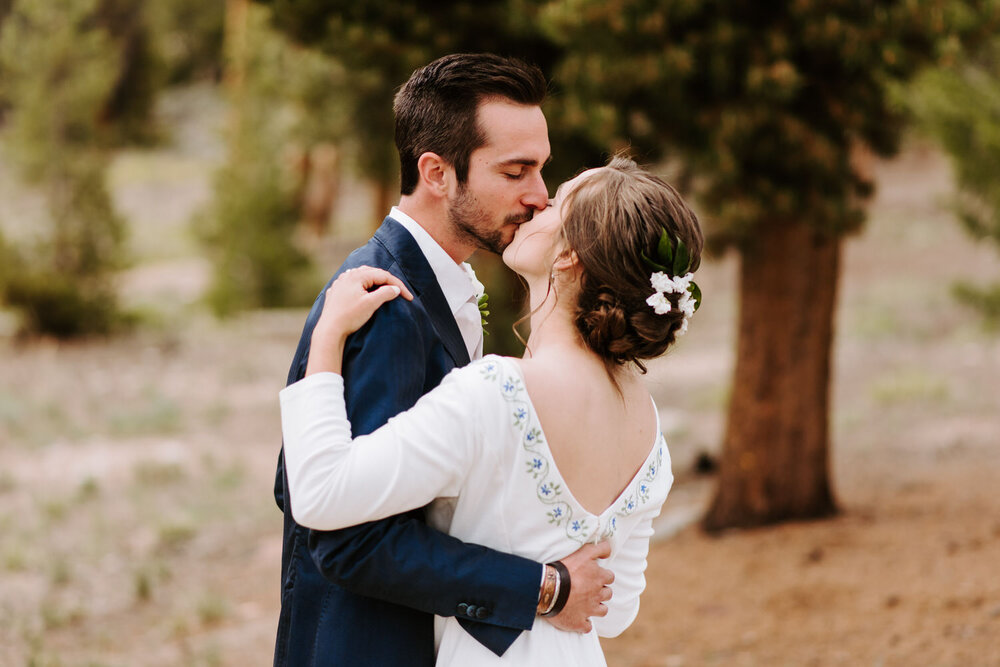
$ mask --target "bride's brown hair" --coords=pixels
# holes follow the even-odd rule
[[[645,301],[654,291],[649,280],[653,270],[642,257],[657,258],[657,246],[663,230],[686,245],[690,253],[690,272],[698,268],[703,244],[703,236],[696,216],[673,187],[658,177],[638,167],[632,160],[618,156],[579,184],[564,200],[561,232],[567,248],[576,253],[581,269],[580,289],[575,310],[575,324],[585,343],[604,359],[610,371],[617,367],[632,362],[644,373],[643,361],[662,355],[674,341],[684,315],[677,305],[679,294],[667,295],[674,307],[667,314],[657,314]]]

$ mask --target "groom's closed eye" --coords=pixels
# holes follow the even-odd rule
[[[505,160],[497,164],[497,167],[505,177],[512,181],[521,180],[531,172],[531,169],[539,166],[538,160],[527,157],[517,157]]]

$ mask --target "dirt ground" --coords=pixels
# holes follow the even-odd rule
[[[660,407],[677,480],[657,529],[638,621],[621,637],[604,643],[612,666],[783,665],[1000,665],[1000,338],[949,296],[954,280],[1000,280],[1000,254],[969,241],[940,204],[950,187],[948,166],[938,155],[917,145],[879,169],[879,191],[866,232],[847,242],[839,303],[832,426],[834,487],[842,513],[832,520],[705,536],[696,523],[713,491],[713,479],[693,473],[697,454],[718,450],[733,360],[735,259],[708,261],[698,278],[707,299],[680,346],[650,369],[649,385]],[[124,285],[129,299],[154,305],[160,315],[154,325],[123,339],[71,344],[39,341],[23,344],[0,334],[0,665],[165,665],[269,665],[277,616],[281,518],[269,494],[279,437],[277,400],[305,312],[257,312],[220,325],[193,303],[205,280],[205,266],[191,254],[182,222],[207,193],[203,184],[214,157],[132,155],[113,175],[117,203],[136,221],[139,262]]]

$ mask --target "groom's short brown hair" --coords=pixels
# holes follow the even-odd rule
[[[467,180],[470,154],[485,142],[486,138],[477,121],[477,112],[480,102],[495,98],[505,99],[521,105],[540,106],[547,92],[547,85],[541,70],[536,66],[514,58],[483,53],[479,54],[454,54],[442,57],[415,71],[394,97],[395,140],[401,163],[401,194],[413,194],[419,178],[417,164],[420,155],[426,152],[435,153],[453,165],[459,182],[463,184]]]

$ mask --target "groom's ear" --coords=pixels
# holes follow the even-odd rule
[[[424,152],[418,159],[417,165],[420,183],[426,188],[430,194],[440,197],[447,197],[454,178],[454,167],[440,156],[432,152]]]

